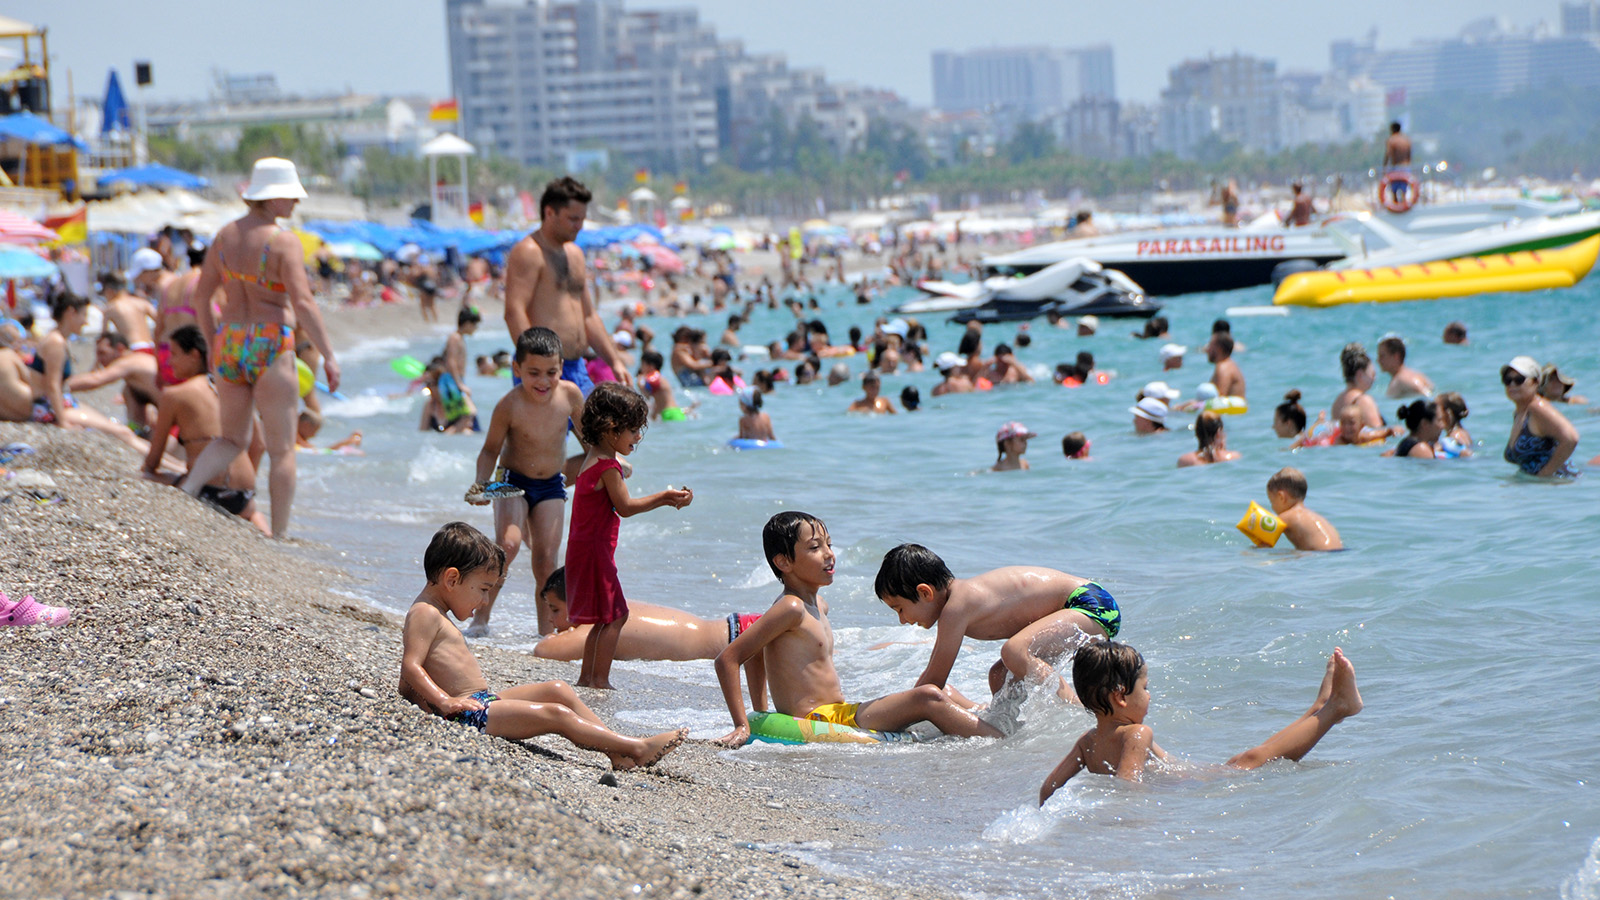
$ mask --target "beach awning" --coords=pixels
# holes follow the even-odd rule
[[[30,37],[39,36],[44,32],[34,26],[24,22],[6,17],[0,15],[0,38]]]
[[[80,150],[87,151],[87,145],[66,131],[54,126],[47,120],[31,113],[23,112],[0,118],[0,138],[10,138],[41,145],[56,145],[69,144]]]
[[[444,133],[430,140],[421,147],[421,154],[426,157],[441,156],[469,156],[476,153],[476,149],[472,144],[453,134]]]
[[[122,184],[140,187],[170,188],[175,187],[191,190],[201,189],[209,185],[209,181],[205,178],[164,165],[153,163],[147,165],[116,170],[102,174],[99,178],[99,183],[103,186]]]

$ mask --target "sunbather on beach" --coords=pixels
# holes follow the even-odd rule
[[[544,734],[558,733],[579,747],[605,753],[616,770],[655,765],[688,737],[686,728],[642,738],[625,737],[607,728],[564,681],[522,685],[500,691],[490,691],[479,664],[449,616],[466,621],[504,577],[505,555],[492,540],[463,522],[445,524],[434,536],[423,558],[427,582],[405,617],[399,693],[405,699],[441,717],[495,736],[517,741]]]

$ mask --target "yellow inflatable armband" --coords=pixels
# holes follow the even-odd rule
[[[314,374],[308,365],[302,359],[296,358],[299,395],[303,398],[310,394],[314,388],[315,384]]]
[[[1204,410],[1213,412],[1220,415],[1235,414],[1243,414],[1247,412],[1248,408],[1245,398],[1237,396],[1219,396],[1207,400],[1204,405]]]
[[[1272,512],[1251,501],[1244,516],[1237,524],[1237,529],[1248,537],[1259,547],[1274,547],[1286,529],[1284,523]]]

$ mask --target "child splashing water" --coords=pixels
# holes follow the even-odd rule
[[[641,395],[615,382],[602,382],[584,403],[580,433],[590,449],[577,477],[565,561],[569,618],[574,623],[594,625],[586,639],[578,686],[610,689],[609,670],[628,609],[616,568],[615,557],[620,519],[669,505],[680,510],[691,503],[693,495],[687,488],[666,490],[640,498],[630,497],[617,456],[629,456],[642,438],[648,419],[648,404]]]

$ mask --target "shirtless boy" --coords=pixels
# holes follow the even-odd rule
[[[1284,534],[1298,550],[1327,551],[1343,549],[1342,541],[1337,530],[1322,516],[1304,505],[1308,485],[1302,471],[1292,467],[1284,467],[1268,479],[1267,490],[1269,501],[1275,513],[1285,525]]]
[[[1078,772],[1115,776],[1126,781],[1140,782],[1147,762],[1171,758],[1155,742],[1152,728],[1144,723],[1150,707],[1148,670],[1141,655],[1131,646],[1115,642],[1095,642],[1081,649],[1074,658],[1073,680],[1086,706],[1096,714],[1096,726],[1085,732],[1040,787],[1040,806]],[[1317,697],[1305,714],[1263,743],[1231,758],[1226,765],[1239,770],[1255,769],[1275,759],[1300,760],[1336,725],[1364,708],[1351,663],[1337,647],[1329,659]]]
[[[1207,359],[1214,364],[1214,369],[1210,382],[1216,386],[1220,396],[1245,398],[1245,380],[1239,367],[1231,358],[1235,348],[1235,343],[1230,333],[1214,333],[1206,348]]]
[[[544,734],[558,733],[579,747],[605,753],[618,771],[656,764],[685,740],[688,730],[681,729],[641,739],[622,736],[608,729],[566,683],[558,681],[523,685],[491,693],[476,658],[448,616],[465,619],[488,598],[504,574],[505,558],[493,541],[463,522],[452,522],[435,534],[423,558],[427,583],[407,613],[404,624],[399,695],[441,717],[491,735],[517,741]]]
[[[467,391],[466,384],[466,369],[468,356],[464,338],[475,333],[481,320],[481,315],[477,309],[472,307],[463,307],[458,316],[458,328],[448,336],[442,355],[446,373],[450,374],[463,391]]]
[[[756,657],[763,656],[775,710],[787,715],[873,730],[897,731],[919,721],[929,721],[948,735],[1001,737],[1001,732],[958,704],[940,687],[928,684],[858,704],[845,702],[843,689],[833,662],[834,636],[827,618],[828,604],[818,596],[821,589],[832,583],[835,559],[826,527],[816,516],[787,510],[770,518],[763,531],[763,548],[770,567],[783,583],[783,593],[770,609],[719,653],[714,664],[734,728],[718,742],[728,747],[743,746],[751,735],[738,669]],[[759,708],[760,690],[752,686],[752,700]]]
[[[149,300],[128,292],[127,283],[121,275],[109,271],[102,274],[100,278],[101,291],[105,299],[104,314],[116,331],[125,337],[131,349],[154,356],[154,346],[150,324],[156,319],[156,310]],[[130,276],[140,271],[137,252],[134,267],[129,270]],[[156,270],[160,272],[160,256],[152,249]]]
[[[891,402],[887,398],[880,396],[881,384],[880,376],[875,372],[870,370],[863,374],[861,379],[864,392],[864,396],[852,402],[847,411],[851,412],[871,414],[893,414],[897,412]]]
[[[1054,671],[1043,657],[1059,657],[1081,641],[1080,632],[1091,637],[1115,637],[1121,627],[1121,612],[1112,596],[1095,582],[1052,569],[1017,566],[1001,568],[968,579],[956,579],[941,558],[921,545],[906,543],[892,549],[885,556],[874,585],[877,596],[896,613],[902,623],[937,629],[931,660],[916,684],[944,687],[965,638],[1003,641],[1000,660],[990,671],[990,691],[997,692],[1004,686],[1007,672],[1016,681],[1041,682]],[[1073,699],[1064,680],[1057,689],[1064,698]]]
[[[477,462],[476,481],[468,495],[468,502],[482,506],[492,502],[481,494],[498,464],[505,468],[504,480],[524,491],[524,495],[494,502],[496,537],[508,565],[515,559],[520,543],[528,543],[535,587],[543,583],[557,567],[566,495],[563,474],[568,424],[581,419],[583,396],[578,386],[562,379],[561,342],[552,329],[538,327],[526,329],[517,339],[512,371],[522,380],[495,405]],[[470,636],[486,635],[490,615],[502,584],[495,584],[484,604],[479,605],[466,633]],[[538,627],[540,635],[550,633],[551,624],[543,604],[538,605]]]

